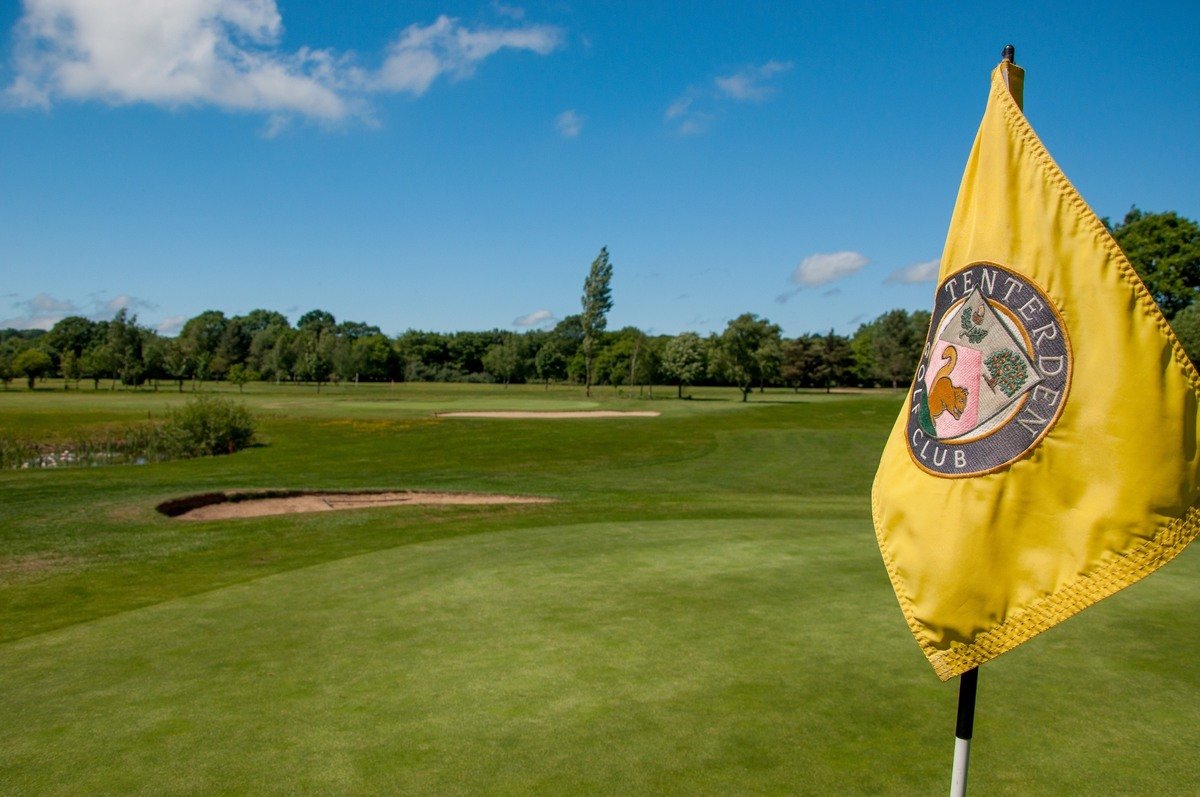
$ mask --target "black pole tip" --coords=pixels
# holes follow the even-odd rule
[[[1011,63],[1015,63],[1015,47],[1011,44],[1007,44],[1002,51],[1002,57],[1004,61]]]

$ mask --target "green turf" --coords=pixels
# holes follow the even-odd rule
[[[757,393],[744,405],[733,390],[701,390],[688,402],[659,387],[653,401],[602,390],[589,402],[574,388],[411,385],[311,388],[253,385],[243,399],[262,416],[262,445],[233,456],[154,465],[0,473],[0,794],[236,793],[569,794],[930,794],[947,789],[956,687],[938,682],[905,628],[875,547],[866,500],[878,453],[901,400],[895,392],[872,395]],[[991,794],[1193,794],[1200,791],[1193,737],[1200,716],[1196,580],[1200,561],[1189,551],[1166,569],[983,668],[971,779],[974,792]],[[198,524],[162,518],[153,505],[191,492],[245,488],[450,489],[547,495],[556,504],[494,507],[398,507]],[[0,392],[0,432],[48,437],[156,416],[186,394],[87,390]],[[452,420],[433,417],[439,409],[656,409],[660,418],[593,421]]]

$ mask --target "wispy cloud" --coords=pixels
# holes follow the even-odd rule
[[[183,315],[175,315],[162,319],[156,326],[156,331],[162,335],[172,336],[177,334],[188,319]]]
[[[30,299],[13,301],[10,306],[17,313],[13,316],[0,321],[0,328],[29,329],[40,329],[47,330],[60,320],[69,315],[78,314],[80,310],[76,304],[68,300],[61,300],[44,293],[39,293]]]
[[[48,108],[56,102],[97,100],[116,105],[143,103],[165,107],[209,106],[224,110],[267,114],[269,136],[279,132],[288,119],[301,118],[327,123],[370,116],[369,97],[379,93],[406,93],[419,97],[441,76],[456,80],[468,78],[485,59],[506,48],[545,55],[560,46],[564,37],[558,28],[542,25],[471,27],[444,15],[428,25],[410,25],[396,36],[377,71],[360,67],[352,55],[307,46],[288,52],[279,47],[284,25],[275,0],[199,0],[153,3],[137,0],[27,0],[14,32],[14,78],[3,94],[10,104]]]
[[[849,276],[859,271],[870,262],[861,253],[850,251],[823,254],[819,253],[808,256],[797,266],[791,277],[791,282],[806,288],[817,287]]]
[[[761,102],[766,100],[777,90],[769,83],[772,79],[792,68],[792,62],[771,60],[761,65],[744,67],[731,74],[714,77],[711,84],[702,87],[692,86],[669,104],[664,113],[664,122],[671,126],[680,135],[694,135],[705,131],[720,114],[724,106],[731,102]]]
[[[157,304],[122,293],[110,299],[104,299],[98,295],[93,296],[95,307],[92,317],[96,320],[107,320],[121,310],[125,310],[134,313],[143,310],[152,310],[157,309]]]
[[[525,16],[525,10],[520,7],[507,5],[496,0],[492,0],[491,6],[494,12],[500,16],[515,20],[522,20]]]
[[[911,284],[931,282],[935,281],[939,272],[940,260],[935,259],[928,261],[914,264],[896,269],[885,279],[885,283],[892,284]]]
[[[717,90],[721,95],[737,101],[761,101],[767,99],[776,89],[767,83],[775,76],[789,71],[793,65],[791,61],[785,62],[773,60],[761,65],[745,67],[732,74],[715,78],[714,82]]]
[[[585,118],[572,109],[568,109],[557,116],[555,122],[556,128],[561,135],[566,138],[574,138],[578,136],[582,129]]]
[[[551,311],[544,309],[540,309],[514,319],[513,326],[520,327],[530,327],[548,324],[557,320]]]
[[[686,116],[696,99],[696,94],[693,90],[688,93],[676,99],[670,104],[664,113],[664,120],[671,121]]]
[[[435,80],[443,74],[457,81],[471,76],[480,62],[503,49],[527,50],[542,55],[550,53],[561,45],[563,37],[559,29],[552,26],[538,25],[510,28],[485,28],[469,29],[450,17],[442,16],[428,26],[412,25],[405,29],[389,47],[386,59],[377,74],[368,81],[373,89],[410,93],[415,96],[425,93]]]
[[[158,309],[154,303],[124,293],[110,298],[103,292],[89,295],[87,303],[82,305],[71,300],[60,299],[43,292],[28,299],[18,299],[9,305],[17,313],[9,318],[0,320],[0,328],[35,329],[50,329],[59,321],[68,316],[82,316],[94,321],[110,320],[122,309],[135,314],[140,311]]]

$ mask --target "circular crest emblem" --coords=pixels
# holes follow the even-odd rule
[[[1069,390],[1072,359],[1067,331],[1052,301],[1028,278],[991,263],[974,263],[948,277],[938,288],[929,333],[911,392],[907,431],[907,446],[914,463],[931,474],[950,478],[976,476],[998,470],[1028,453],[1044,438],[1059,418]]]

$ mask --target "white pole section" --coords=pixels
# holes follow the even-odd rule
[[[971,741],[967,739],[956,738],[955,743],[952,770],[951,797],[966,797],[967,780]]]

